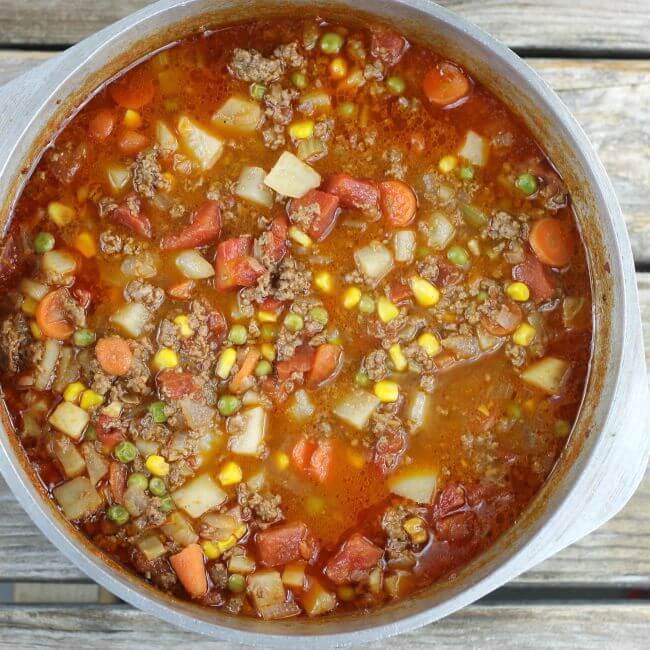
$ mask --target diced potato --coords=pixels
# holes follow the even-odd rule
[[[388,486],[391,492],[397,495],[411,500],[417,503],[427,505],[431,503],[437,486],[437,472],[429,468],[409,468],[396,473],[388,479]]]
[[[303,589],[305,585],[305,564],[300,562],[291,562],[285,566],[282,575],[282,581],[285,586],[295,589]]]
[[[267,414],[265,409],[261,406],[257,406],[242,412],[240,414],[243,419],[243,426],[229,439],[229,447],[232,452],[237,454],[251,456],[258,456],[262,453],[267,421]]]
[[[334,407],[332,411],[334,415],[354,428],[358,430],[363,430],[367,425],[373,413],[380,403],[380,400],[374,395],[366,391],[357,389],[353,389],[350,393],[341,399]]]
[[[178,148],[178,141],[170,128],[163,121],[158,120],[155,125],[155,133],[156,141],[158,144],[163,155],[168,155],[174,153]]]
[[[496,337],[490,334],[482,327],[478,326],[476,330],[479,346],[482,351],[491,351],[499,347],[503,343],[504,339],[499,337]]]
[[[42,268],[45,273],[51,274],[55,277],[60,276],[64,276],[72,274],[76,271],[77,264],[73,256],[68,252],[55,249],[44,253],[41,258]]]
[[[566,376],[569,369],[569,363],[565,360],[554,357],[548,356],[528,366],[521,374],[522,380],[531,385],[545,392],[550,395],[559,395]]]
[[[299,389],[294,394],[290,404],[287,410],[288,416],[297,421],[306,421],[313,415],[315,408],[307,392],[303,389]]]
[[[255,607],[259,611],[273,605],[284,603],[285,599],[285,589],[282,583],[280,572],[273,570],[261,570],[247,577],[247,592]]]
[[[188,427],[195,431],[201,431],[212,426],[215,414],[214,409],[198,401],[187,398],[183,398],[180,402],[180,407]]]
[[[49,423],[58,430],[76,440],[80,439],[89,421],[89,416],[88,412],[69,402],[63,401],[57,406],[49,418]]]
[[[83,476],[74,478],[53,489],[53,494],[56,500],[61,507],[66,517],[71,521],[79,520],[86,517],[94,512],[103,505],[103,500],[88,478]]]
[[[184,277],[195,280],[205,279],[213,276],[215,272],[213,265],[209,262],[196,250],[185,250],[176,255],[175,264],[177,268]]]
[[[198,518],[206,512],[218,506],[226,500],[227,496],[212,477],[207,473],[198,476],[184,484],[183,486],[174,491],[171,495],[176,505],[193,518]]]
[[[260,123],[262,118],[262,109],[259,103],[250,100],[242,96],[234,95],[226,100],[226,102],[213,114],[212,121],[214,126],[229,134],[238,135],[244,135],[252,133],[256,130]]]
[[[148,534],[140,538],[136,543],[136,545],[143,554],[147,560],[153,560],[165,554],[166,550],[157,534]]]
[[[264,184],[282,195],[294,198],[299,198],[306,194],[309,190],[318,188],[321,183],[321,177],[312,167],[302,161],[293,154],[289,152],[285,151],[281,155],[264,180]]]
[[[394,233],[394,241],[395,261],[403,263],[410,263],[413,259],[416,246],[416,233],[412,230],[400,230]]]
[[[61,464],[67,478],[73,478],[85,472],[86,466],[84,459],[68,436],[64,435],[56,435],[53,440],[53,450],[56,457]]]
[[[409,424],[411,430],[416,431],[420,430],[423,426],[427,416],[431,409],[431,400],[430,396],[422,391],[416,390],[410,395],[406,405],[405,417]]]
[[[44,348],[42,356],[38,363],[34,380],[34,387],[38,390],[47,390],[51,385],[55,376],[55,371],[59,357],[61,346],[59,342],[54,339],[47,339],[44,344]]]
[[[112,164],[107,166],[106,170],[108,181],[112,191],[116,194],[118,194],[124,190],[128,185],[131,177],[130,168],[117,164]]]
[[[306,613],[310,616],[316,616],[321,615],[333,610],[336,606],[337,602],[335,594],[326,590],[316,579],[310,577],[310,586],[302,598],[302,603]]]
[[[193,157],[203,171],[211,169],[221,156],[224,149],[224,141],[217,136],[211,133],[202,126],[192,119],[186,116],[181,116],[178,121],[177,129],[184,147]]]
[[[150,252],[146,251],[136,255],[126,255],[120,267],[120,271],[128,278],[147,278],[154,277],[158,271],[159,260]]]
[[[167,521],[161,527],[164,534],[178,544],[184,546],[197,542],[199,538],[191,524],[182,513],[178,511],[174,511],[170,515]]]
[[[412,573],[408,571],[399,570],[389,575],[384,578],[384,591],[393,598],[401,598],[411,591],[414,582]]]
[[[260,167],[246,166],[241,171],[235,190],[235,194],[239,197],[252,203],[267,208],[272,208],[274,201],[273,193],[264,183],[266,176],[265,170]]]
[[[80,370],[79,364],[76,359],[74,350],[68,346],[63,346],[60,350],[56,375],[56,378],[51,388],[57,392],[62,393],[67,386],[77,380],[79,376]]]
[[[356,250],[354,253],[355,262],[359,271],[369,280],[372,285],[378,284],[381,280],[393,267],[393,258],[391,253],[384,245],[377,241],[372,241],[368,245]]]
[[[133,302],[124,305],[110,316],[110,320],[111,324],[128,336],[135,338],[141,336],[145,329],[151,318],[151,314],[147,308],[141,303]]]
[[[20,289],[24,295],[38,302],[49,292],[49,287],[45,284],[27,278],[23,278],[20,283]]]
[[[455,233],[455,227],[443,214],[438,212],[433,214],[429,220],[425,222],[427,226],[426,232],[427,242],[428,246],[437,251],[445,249],[453,238]]]
[[[255,570],[255,562],[249,555],[232,555],[228,561],[228,571],[231,573],[237,573],[243,575],[247,575],[251,573]]]
[[[109,464],[105,457],[96,450],[94,444],[91,442],[84,442],[81,446],[81,452],[85,460],[87,470],[90,481],[95,486],[97,482],[106,476],[109,470]]]
[[[488,144],[484,138],[472,130],[468,130],[462,145],[458,153],[460,157],[477,166],[483,166],[487,163],[488,153]]]

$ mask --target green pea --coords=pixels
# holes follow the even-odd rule
[[[167,493],[167,488],[165,483],[163,479],[159,477],[152,477],[149,481],[148,487],[150,492],[155,496],[162,497]]]
[[[513,419],[518,420],[522,418],[523,413],[522,409],[520,405],[514,402],[509,402],[506,407],[506,412],[509,417]]]
[[[290,332],[295,333],[302,330],[304,325],[303,318],[298,314],[294,312],[289,312],[284,320],[284,325]]]
[[[220,414],[225,417],[230,416],[237,412],[241,406],[241,400],[235,396],[231,395],[222,395],[219,399],[217,405]]]
[[[479,209],[474,206],[467,204],[461,204],[460,207],[462,215],[466,223],[470,226],[479,229],[485,226],[488,221],[487,216]]]
[[[240,324],[236,324],[231,327],[229,334],[229,339],[233,344],[237,345],[241,345],[245,344],[248,338],[248,333],[246,327]]]
[[[344,40],[342,36],[335,32],[327,32],[321,37],[320,46],[321,51],[326,54],[337,54],[341,50]]]
[[[357,106],[352,102],[346,101],[338,104],[338,113],[341,118],[346,120],[354,118],[356,114],[357,110]]]
[[[119,505],[111,505],[107,510],[107,518],[111,521],[119,525],[122,525],[128,522],[130,516],[128,511],[123,506]]]
[[[246,586],[245,578],[239,574],[231,574],[228,578],[228,588],[231,592],[236,593],[241,593],[245,590]]]
[[[253,83],[250,87],[250,94],[252,98],[259,101],[263,98],[266,92],[266,88],[264,85],[257,83]]]
[[[141,489],[146,490],[148,486],[148,481],[146,477],[143,473],[139,472],[135,472],[128,477],[127,484],[128,487],[136,487]]]
[[[307,84],[307,78],[303,73],[296,71],[291,76],[291,81],[298,89],[302,89],[306,88]]]
[[[462,267],[466,266],[469,262],[469,254],[463,247],[456,245],[449,247],[447,254],[447,259],[452,263],[458,266]]]
[[[94,343],[96,339],[96,334],[92,331],[86,328],[82,328],[75,331],[73,335],[73,341],[76,346],[81,347],[86,347]]]
[[[425,246],[417,246],[415,251],[415,255],[416,259],[422,259],[428,256],[432,253],[431,249]]]
[[[369,386],[371,382],[369,377],[360,369],[355,376],[355,383],[361,387],[364,388]]]
[[[53,249],[55,244],[55,238],[51,233],[47,232],[39,232],[34,239],[34,248],[37,254],[42,254],[49,251]]]
[[[162,497],[161,501],[159,505],[161,512],[170,512],[176,508],[174,501],[170,495],[165,495],[167,496]]]
[[[165,410],[166,406],[165,402],[157,401],[150,404],[148,408],[148,411],[152,417],[153,421],[156,423],[163,423],[167,421],[167,416]]]
[[[570,423],[566,420],[557,420],[554,427],[555,431],[555,435],[559,437],[565,437],[570,433],[571,427]]]
[[[462,180],[466,180],[468,181],[474,179],[474,170],[472,166],[461,166],[459,169],[459,176]]]
[[[265,342],[269,342],[273,341],[277,338],[278,332],[278,327],[277,323],[265,323],[260,326],[260,339]]]
[[[137,449],[134,444],[128,441],[122,441],[116,445],[114,452],[115,457],[122,463],[129,463],[133,461],[136,457],[138,453]]]
[[[477,297],[480,302],[485,302],[488,298],[488,294],[486,291],[482,290],[477,294]]]
[[[401,77],[397,76],[389,76],[386,82],[387,87],[390,93],[396,95],[400,95],[404,93],[406,86],[405,81]]]
[[[375,309],[375,301],[371,296],[367,294],[363,294],[360,300],[358,308],[362,313],[369,314],[374,313]]]
[[[270,362],[266,360],[260,360],[256,366],[254,372],[255,376],[262,377],[270,375],[272,371],[272,367]]]
[[[93,425],[89,425],[86,429],[84,435],[84,441],[95,441],[97,438],[97,433],[95,428]]]
[[[309,316],[315,321],[324,326],[328,323],[329,319],[329,315],[327,310],[321,306],[316,306],[311,308],[309,312]]]
[[[524,173],[517,178],[515,182],[515,186],[523,193],[528,196],[532,195],[537,191],[538,185],[537,178],[533,175],[529,173]]]

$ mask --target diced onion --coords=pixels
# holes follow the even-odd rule
[[[393,267],[393,258],[391,253],[384,245],[377,241],[372,241],[368,245],[356,250],[354,253],[355,262],[359,271],[369,280],[371,284],[376,285]]]
[[[120,267],[120,271],[128,278],[139,278],[144,279],[154,277],[158,272],[158,259],[151,253],[146,251],[136,255],[130,255],[125,257]]]
[[[107,166],[106,171],[109,184],[113,192],[117,194],[126,188],[130,180],[131,176],[130,170],[125,166],[117,164],[112,164]]]
[[[472,130],[468,130],[462,145],[458,153],[460,157],[477,166],[485,166],[488,156],[488,144],[484,138]]]
[[[297,421],[306,421],[313,415],[315,408],[308,394],[305,390],[301,389],[294,393],[292,402],[288,408],[287,411],[290,417]]]
[[[309,190],[318,188],[321,183],[321,177],[314,169],[291,153],[286,151],[281,154],[281,155],[264,180],[264,184],[282,195],[294,198],[299,198],[306,194]]]
[[[197,280],[212,277],[215,273],[214,267],[196,250],[186,250],[179,253],[175,259],[175,265],[182,275],[189,279]]]
[[[428,222],[427,239],[427,243],[429,247],[435,250],[444,250],[455,235],[455,228],[451,222],[441,213],[436,212],[432,215]]]
[[[395,261],[404,263],[408,263],[413,260],[416,244],[416,236],[414,230],[400,230],[394,233],[394,241]]]
[[[160,527],[165,535],[181,546],[186,546],[198,541],[198,536],[190,523],[182,513],[178,511],[174,511],[170,515],[167,521]]]
[[[48,389],[54,379],[55,371],[61,348],[61,344],[54,339],[48,339],[45,342],[42,356],[38,364],[34,381],[34,387],[38,390],[44,391]]]
[[[254,204],[269,208],[273,206],[274,200],[273,193],[264,183],[266,176],[265,170],[259,167],[249,166],[245,166],[241,172],[234,191],[237,196]]]
[[[49,287],[45,284],[25,278],[20,282],[20,290],[27,296],[38,302],[49,292]]]
[[[423,427],[427,415],[430,411],[431,407],[431,399],[429,395],[419,390],[413,392],[410,396],[406,404],[405,416],[412,431],[417,431]]]

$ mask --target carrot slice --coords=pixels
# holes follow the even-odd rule
[[[252,346],[248,351],[243,361],[241,366],[229,384],[229,389],[234,393],[243,392],[248,386],[247,378],[253,373],[260,356],[260,350]]]
[[[342,350],[341,346],[333,344],[322,344],[317,348],[312,367],[309,372],[306,379],[306,385],[310,388],[316,388],[335,374],[339,367],[342,354]]]
[[[471,89],[471,84],[469,79],[463,71],[457,66],[449,62],[445,61],[435,65],[425,76],[423,80],[423,91],[428,100],[435,105],[442,108],[452,107],[468,95]]]
[[[102,109],[96,113],[94,117],[90,121],[88,125],[88,130],[90,137],[99,140],[104,140],[110,136],[115,125],[115,116],[113,112],[107,109]]]
[[[148,144],[148,138],[144,135],[136,131],[130,130],[123,130],[118,137],[118,146],[122,152],[128,155],[133,155],[145,148]]]
[[[138,109],[149,103],[153,99],[155,92],[155,88],[153,80],[146,71],[139,70],[135,70],[114,83],[110,87],[110,94],[114,101],[119,105],[125,108],[134,109]]]
[[[305,472],[308,470],[311,459],[316,447],[316,443],[307,437],[302,436],[296,443],[293,448],[291,454],[291,458],[298,469]]]
[[[204,554],[198,543],[192,543],[187,546],[177,554],[170,556],[170,562],[181,583],[189,595],[193,598],[197,598],[202,596],[208,591],[208,586],[204,562]]]
[[[95,348],[95,354],[100,365],[107,374],[115,376],[122,376],[128,373],[131,365],[133,355],[130,347],[127,341],[117,336],[111,336],[102,338],[98,340]]]
[[[379,184],[380,194],[380,205],[382,213],[386,221],[392,226],[397,227],[401,227],[409,224],[415,216],[417,205],[417,200],[415,194],[408,185],[401,181],[395,180],[388,180]]]
[[[47,294],[38,304],[35,314],[36,321],[42,332],[47,337],[58,339],[64,339],[70,336],[74,330],[72,323],[68,320],[68,316],[65,309],[66,302],[72,300],[66,288],[61,288]]]
[[[568,224],[556,218],[548,217],[535,222],[530,233],[529,240],[531,247],[541,262],[549,266],[560,267],[569,263],[574,253],[575,247],[575,240]]]

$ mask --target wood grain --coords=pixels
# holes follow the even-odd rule
[[[422,629],[399,636],[399,644],[412,650],[495,650],[499,648],[510,648],[518,650],[639,650],[647,648],[650,603],[622,604],[600,603],[586,604],[559,603],[549,604],[476,605]],[[0,637],[11,641],[12,650],[71,647],[118,650],[131,650],[146,644],[159,650],[174,650],[181,645],[197,650],[227,650],[246,647],[222,641],[215,641],[178,629],[124,605],[101,605],[84,607],[38,606],[0,607]],[[388,650],[395,647],[395,638],[361,646],[349,646],[363,650]]]
[[[548,0],[541,2],[518,0],[503,2],[492,0],[438,0],[441,4],[481,27],[510,46],[523,49],[602,50],[637,52],[650,52],[650,4],[644,0],[575,0],[569,3],[564,0]],[[68,0],[64,2],[53,2],[49,0],[4,0],[0,5],[0,44],[71,44],[115,21],[149,4],[144,0],[121,0],[88,2],[84,0]]]

